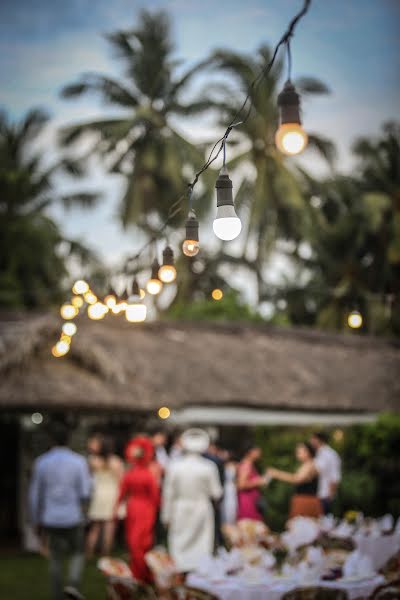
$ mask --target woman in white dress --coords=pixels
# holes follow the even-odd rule
[[[190,429],[183,434],[181,439],[184,455],[170,464],[165,480],[163,491],[162,521],[168,528],[168,541],[169,551],[179,571],[186,572],[195,569],[203,556],[213,553],[215,529],[213,503],[222,496],[223,491],[221,486],[217,467],[213,462],[201,456],[207,449],[209,445],[209,437],[207,433],[199,429]]]
[[[87,538],[87,553],[89,557],[92,556],[100,536],[102,533],[102,555],[109,555],[112,549],[114,540],[116,523],[114,519],[114,508],[118,495],[120,482],[124,472],[124,465],[121,459],[113,453],[112,442],[107,438],[103,438],[100,443],[100,448],[97,454],[92,453],[88,460],[92,471],[93,485],[93,490],[88,512],[88,516],[91,523]],[[124,518],[124,506],[119,514],[119,518]]]

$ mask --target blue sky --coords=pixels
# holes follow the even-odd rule
[[[134,24],[136,13],[142,8],[169,10],[173,20],[177,56],[189,64],[202,58],[215,47],[228,47],[251,53],[262,43],[275,43],[301,4],[300,0],[182,0],[152,0],[145,2],[121,0],[3,0],[0,4],[0,104],[17,118],[32,106],[44,106],[52,113],[54,127],[75,121],[102,116],[111,110],[90,97],[74,102],[59,99],[59,91],[63,84],[74,80],[82,72],[97,71],[118,75],[118,67],[102,34]],[[329,97],[319,98],[304,106],[304,122],[306,128],[333,139],[339,147],[338,169],[351,170],[352,164],[349,148],[356,135],[377,133],[382,122],[397,117],[400,104],[400,4],[397,0],[314,0],[309,13],[299,26],[292,44],[294,76],[313,75],[325,81],[333,91]],[[138,243],[132,232],[121,235],[115,214],[122,183],[117,177],[105,177],[100,169],[95,169],[87,182],[90,187],[101,187],[104,199],[96,213],[54,213],[66,232],[86,240],[112,263]],[[198,122],[184,124],[185,131],[195,139],[201,129]],[[303,160],[310,169],[318,167],[313,156]]]

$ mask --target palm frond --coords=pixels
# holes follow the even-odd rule
[[[313,77],[302,77],[295,80],[296,87],[300,93],[304,96],[309,95],[326,95],[331,93],[330,89],[325,83],[318,79]]]
[[[103,100],[108,103],[116,104],[125,108],[135,108],[139,103],[138,98],[132,90],[130,90],[120,82],[109,77],[93,73],[89,73],[83,75],[77,83],[67,85],[61,91],[61,96],[66,99],[76,97],[88,93],[92,93],[99,94]]]
[[[61,196],[60,199],[65,209],[69,210],[70,209],[77,206],[87,209],[91,208],[98,202],[100,198],[100,194],[95,192],[81,192],[79,193],[72,193],[67,195]]]

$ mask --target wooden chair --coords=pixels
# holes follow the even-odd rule
[[[374,591],[370,596],[370,600],[399,600],[400,596],[400,578],[390,581],[377,587]],[[399,576],[399,571],[396,575]]]
[[[297,588],[286,593],[282,596],[282,600],[348,600],[348,596],[345,591],[337,588],[327,588],[320,586],[315,587],[307,587]]]
[[[153,589],[149,586],[140,584],[134,580],[121,577],[108,576],[106,587],[107,591],[106,600],[159,600]]]
[[[218,600],[218,598],[212,594],[203,590],[202,590],[184,585],[178,586],[170,590],[170,596],[171,600]]]
[[[387,562],[380,570],[380,571],[384,576],[389,581],[398,579],[400,575],[400,550],[395,555],[390,558]]]

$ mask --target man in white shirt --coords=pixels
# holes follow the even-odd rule
[[[337,490],[341,480],[341,460],[337,452],[328,445],[328,436],[323,432],[317,432],[312,435],[310,441],[312,445],[316,450],[315,463],[319,476],[318,491],[318,495],[321,501],[324,514],[328,514],[332,512],[332,505],[336,495]]]

